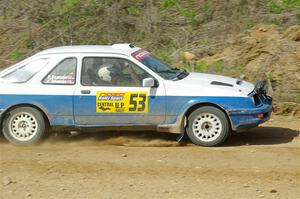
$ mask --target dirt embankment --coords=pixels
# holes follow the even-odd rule
[[[0,138],[0,198],[17,198],[65,198],[151,198],[229,198],[233,199],[248,198],[284,198],[295,199],[300,197],[300,141],[299,137],[300,121],[296,119],[284,117],[274,117],[262,127],[260,127],[245,133],[231,136],[224,146],[211,148],[199,147],[186,142],[177,145],[174,135],[153,133],[149,132],[96,134],[82,134],[75,136],[64,134],[53,135],[40,145],[28,147],[15,147]]]
[[[300,26],[295,25],[288,28],[284,31],[273,25],[258,25],[246,33],[237,36],[237,38],[232,45],[224,49],[223,51],[212,56],[208,56],[200,60],[201,61],[211,65],[222,62],[224,62],[224,66],[226,70],[240,72],[239,76],[249,80],[253,80],[261,78],[267,80],[269,84],[271,94],[278,100],[300,102]]]

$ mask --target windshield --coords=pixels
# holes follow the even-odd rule
[[[176,69],[178,68],[173,68],[156,57],[152,55],[148,52],[142,49],[135,52],[132,55],[132,56],[153,71],[163,78],[168,80],[177,79],[182,79],[188,75],[188,72],[184,70]]]

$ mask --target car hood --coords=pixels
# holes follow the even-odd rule
[[[203,73],[190,73],[188,76],[181,80],[177,80],[177,86],[182,87],[188,88],[192,88],[195,92],[195,87],[196,87],[198,91],[200,87],[201,88],[200,93],[201,91],[201,95],[223,95],[227,96],[231,95],[240,96],[246,96],[251,92],[254,90],[254,85],[248,82],[241,80],[229,77],[218,75],[209,74]]]

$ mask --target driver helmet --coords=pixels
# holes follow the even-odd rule
[[[114,69],[114,65],[109,63],[105,63],[101,65],[99,70],[98,71],[98,75],[100,79],[106,82],[107,82],[111,83],[112,79],[112,77],[116,75],[117,71]]]

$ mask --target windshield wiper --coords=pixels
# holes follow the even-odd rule
[[[172,70],[161,70],[156,72],[160,73],[178,73],[176,71]]]
[[[168,70],[161,70],[156,72],[159,73],[168,73],[175,74],[177,75],[173,78],[176,79],[182,79],[184,78],[189,74],[186,69],[173,68]]]
[[[182,79],[189,75],[189,72],[185,69],[177,69],[179,72],[177,76],[176,75],[177,79]]]

